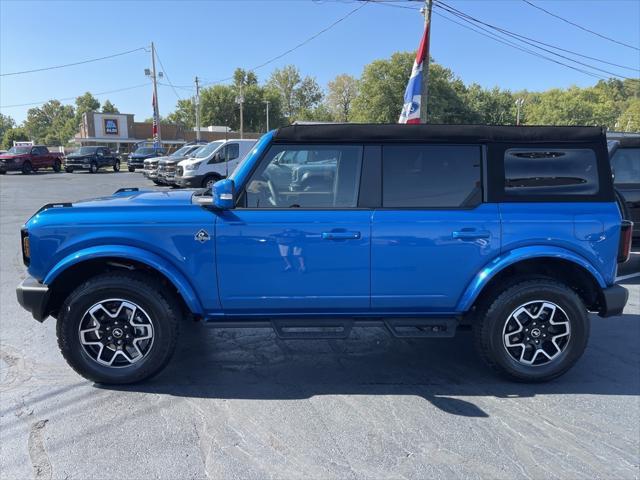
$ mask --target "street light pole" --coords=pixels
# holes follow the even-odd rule
[[[240,139],[243,139],[243,108],[244,98],[243,94],[242,87],[240,87],[240,93],[236,98],[236,103],[238,103],[240,107]]]
[[[151,42],[152,71],[153,90],[154,106],[153,104],[154,112],[154,118],[156,122],[157,140],[157,146],[161,146],[161,130],[159,109],[158,105],[157,84],[157,78],[155,60],[155,49],[154,42]]]
[[[199,80],[197,76],[195,78],[196,97],[195,95],[195,105],[196,129],[196,137],[197,141],[201,141],[201,135],[200,112],[200,103],[199,84]]]
[[[524,103],[524,98],[520,97],[515,102],[515,104],[517,108],[516,125],[520,125],[521,109]]]
[[[269,107],[270,101],[267,100],[262,102],[266,104],[266,130],[268,133],[269,129]]]
[[[431,28],[430,28],[432,12],[432,0],[425,0],[425,4],[421,11],[424,15],[425,19],[425,40],[424,56],[422,60],[421,96],[420,109],[420,123],[427,123],[428,116],[427,113],[428,89],[430,58],[430,40]]]

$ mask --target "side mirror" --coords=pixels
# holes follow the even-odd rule
[[[223,210],[233,209],[235,202],[235,188],[234,181],[229,179],[222,179],[215,183],[212,188],[213,205],[217,208]]]

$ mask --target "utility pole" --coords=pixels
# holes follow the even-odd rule
[[[154,42],[151,42],[152,69],[151,75],[153,83],[154,113],[154,118],[156,122],[157,140],[157,146],[161,146],[161,130],[159,109],[158,105],[157,84],[157,78],[155,60],[155,51]]]
[[[196,128],[196,140],[199,141],[201,140],[201,133],[200,128],[201,130],[200,117],[200,103],[199,84],[199,80],[197,76],[195,78],[196,97],[195,95],[195,106]]]
[[[522,106],[523,106],[525,101],[524,98],[520,97],[515,102],[515,104],[517,108],[516,125],[520,125],[521,112]]]
[[[432,4],[432,0],[425,0],[425,4],[421,11],[424,15],[425,19],[425,36],[424,55],[422,61],[421,95],[420,112],[420,123],[427,123],[427,112],[428,90],[430,59],[430,44]]]
[[[269,107],[270,101],[267,100],[262,102],[266,104],[266,130],[268,133],[269,129]]]
[[[240,86],[240,93],[236,98],[236,103],[238,103],[240,107],[240,139],[243,139],[243,108],[244,98],[242,88],[242,86]]]

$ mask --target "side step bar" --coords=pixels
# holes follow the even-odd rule
[[[378,319],[367,318],[357,319],[319,319],[275,319],[253,320],[219,320],[213,319],[205,320],[204,325],[213,328],[272,328],[278,337],[282,339],[347,339],[354,327],[383,327],[395,338],[443,338],[455,336],[459,322],[459,318],[400,318]]]

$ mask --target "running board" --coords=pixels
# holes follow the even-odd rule
[[[454,337],[458,324],[458,319],[454,318],[391,318],[383,320],[384,324],[391,335],[397,338],[408,338],[435,337],[439,338],[450,337]]]
[[[384,327],[393,336],[397,338],[443,338],[455,336],[456,331],[459,324],[459,319],[454,317],[445,317],[441,318],[391,318],[387,319],[373,318],[331,319],[272,319],[250,320],[218,320],[213,318],[205,320],[204,325],[213,328],[272,328],[278,337],[282,339],[344,339],[348,338],[354,326],[363,327]]]

